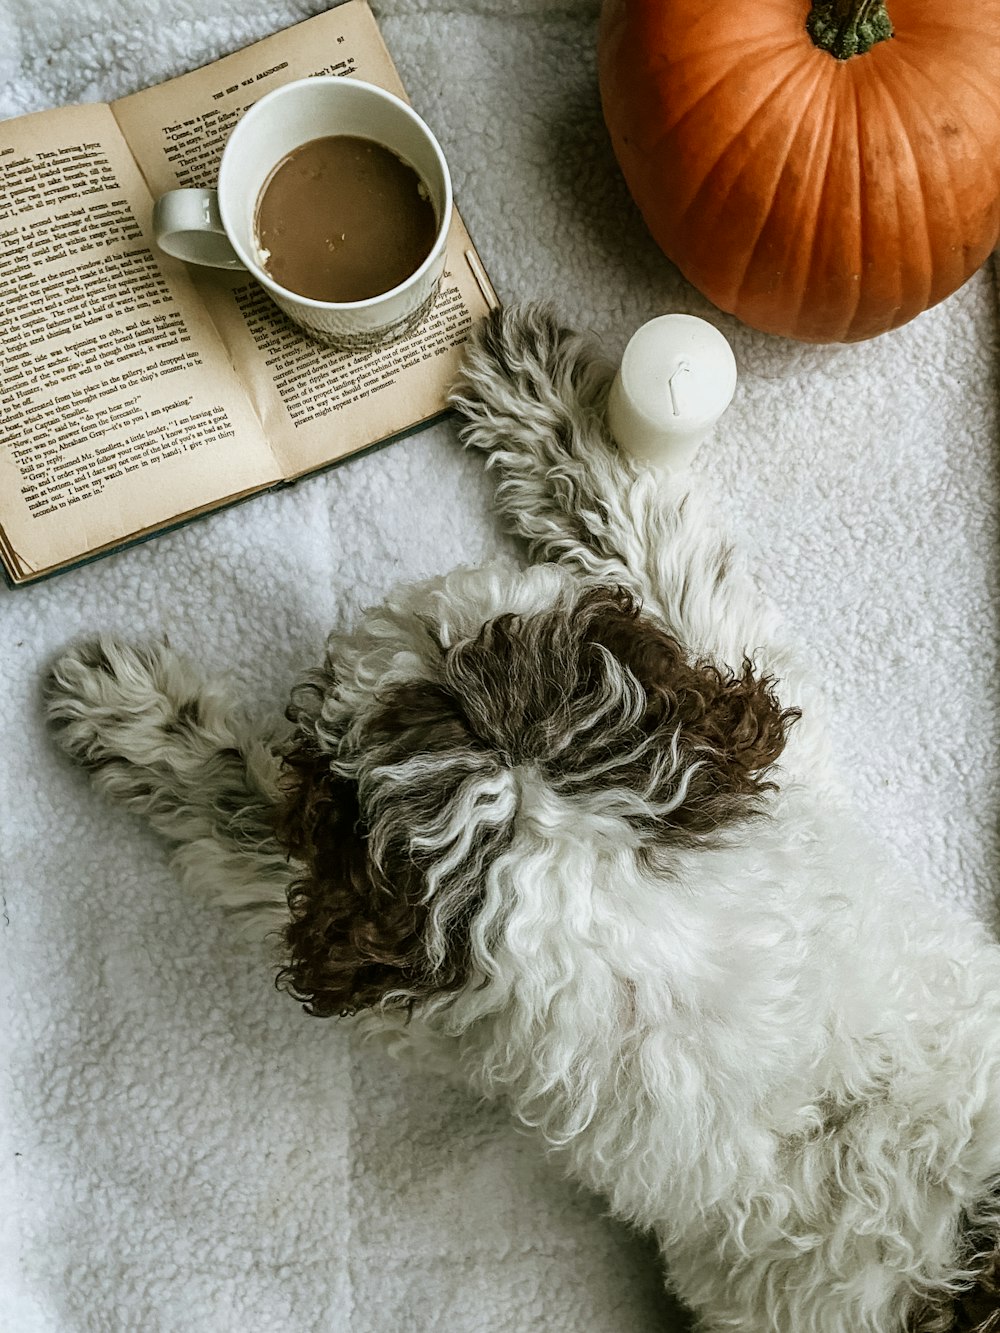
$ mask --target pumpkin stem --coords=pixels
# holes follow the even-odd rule
[[[893,36],[893,28],[883,0],[814,0],[807,21],[807,29],[815,45],[841,60],[866,53],[877,43]]]

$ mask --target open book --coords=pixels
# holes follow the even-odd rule
[[[70,107],[0,122],[0,281],[5,317],[0,375],[0,557],[10,584],[27,583],[333,463],[440,415],[468,330],[497,300],[457,210],[453,220],[444,279],[432,312],[416,333],[370,353],[339,352],[314,343],[289,322],[248,274],[188,268],[152,246],[151,219],[154,198],[174,187],[213,185],[228,132],[245,109],[280,83],[316,74],[352,75],[406,96],[365,0],[353,0],[199,70],[112,103]]]

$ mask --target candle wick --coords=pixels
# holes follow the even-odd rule
[[[679,359],[677,367],[668,380],[668,387],[670,395],[673,416],[677,416],[681,415],[681,411],[674,382],[678,376],[685,372],[690,372],[691,368],[689,360],[683,357]]]

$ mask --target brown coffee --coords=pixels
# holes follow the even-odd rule
[[[373,141],[345,134],[312,139],[293,150],[272,171],[258,197],[255,221],[256,237],[266,272],[283,288],[316,300],[342,302],[362,300],[384,293],[404,281],[421,265],[433,247],[437,231],[437,217],[426,186],[417,172],[387,147]]]

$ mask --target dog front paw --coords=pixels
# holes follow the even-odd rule
[[[44,686],[46,714],[56,740],[75,761],[92,770],[118,761],[144,765],[154,761],[162,739],[198,711],[198,694],[187,668],[165,644],[132,645],[107,636],[79,643],[59,657],[50,668]]]

